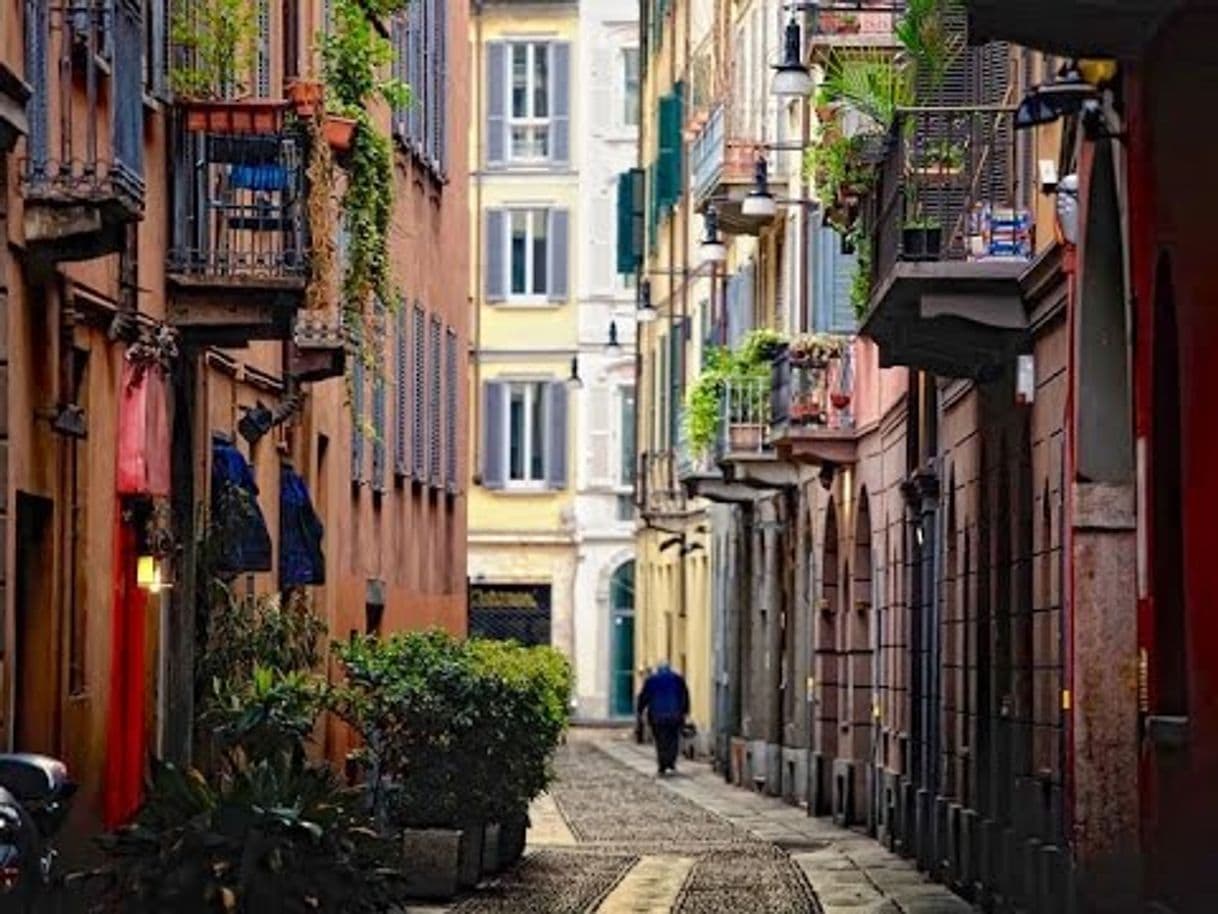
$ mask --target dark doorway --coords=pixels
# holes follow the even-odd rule
[[[54,602],[53,502],[49,499],[18,492],[16,499],[15,675],[14,728],[16,750],[59,755],[59,745],[57,721],[58,663],[56,648],[57,629]]]

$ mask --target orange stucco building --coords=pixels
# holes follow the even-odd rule
[[[131,813],[149,756],[190,757],[198,537],[218,446],[250,466],[271,553],[229,577],[238,592],[273,592],[284,582],[280,558],[281,496],[287,471],[300,478],[323,528],[324,582],[307,587],[333,636],[437,625],[462,634],[466,627],[465,509],[468,306],[468,159],[464,129],[469,101],[466,5],[422,0],[376,24],[394,46],[393,72],[413,85],[411,108],[375,111],[374,120],[393,139],[394,199],[389,258],[399,300],[378,323],[383,331],[367,365],[348,354],[339,295],[310,296],[309,135],[294,118],[287,86],[320,69],[314,36],[326,28],[322,2],[256,3],[257,52],[249,80],[274,120],[253,133],[231,123],[196,128],[170,89],[169,2],[0,0],[0,330],[0,747],[62,756],[82,786],[74,835]],[[171,586],[154,593],[136,581],[139,555],[156,555]],[[331,732],[326,747],[338,761],[346,746]]]

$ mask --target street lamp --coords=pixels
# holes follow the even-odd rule
[[[568,389],[574,391],[582,389],[583,384],[579,374],[579,367],[578,356],[573,356],[571,360],[571,366],[570,375],[566,382]]]
[[[704,219],[705,232],[700,247],[702,262],[708,264],[723,264],[726,260],[726,247],[719,235],[717,209],[711,204],[705,212]]]
[[[636,318],[639,323],[650,323],[655,321],[658,316],[657,310],[652,303],[651,296],[651,285],[650,280],[645,279],[640,283],[639,304],[637,310]]]
[[[622,349],[619,343],[616,321],[611,320],[609,326],[608,341],[605,348],[605,356],[616,359],[621,355]]]
[[[804,97],[810,94],[814,88],[814,83],[808,68],[802,60],[802,38],[800,26],[793,14],[786,27],[783,57],[780,63],[772,66],[775,72],[771,88],[772,95],[782,97]]]
[[[768,162],[763,155],[755,161],[754,184],[742,204],[742,213],[747,216],[764,217],[772,217],[776,214],[777,206],[775,199],[768,189]]]

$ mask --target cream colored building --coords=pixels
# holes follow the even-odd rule
[[[633,289],[613,271],[613,225],[617,173],[634,160],[637,142],[637,5],[626,0],[597,3],[476,2],[471,23],[476,89],[471,131],[474,358],[471,387],[474,452],[469,519],[470,633],[554,644],[572,659],[576,672],[575,716],[585,720],[628,715],[633,691],[632,670],[633,586]]]

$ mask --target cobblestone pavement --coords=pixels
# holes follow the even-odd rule
[[[969,914],[970,906],[920,875],[912,866],[864,836],[807,816],[802,809],[730,786],[705,765],[685,761],[679,775],[657,780],[651,751],[613,733],[576,733],[557,758],[558,781],[533,809],[529,853],[517,870],[489,883],[451,910],[457,914],[772,914]]]

